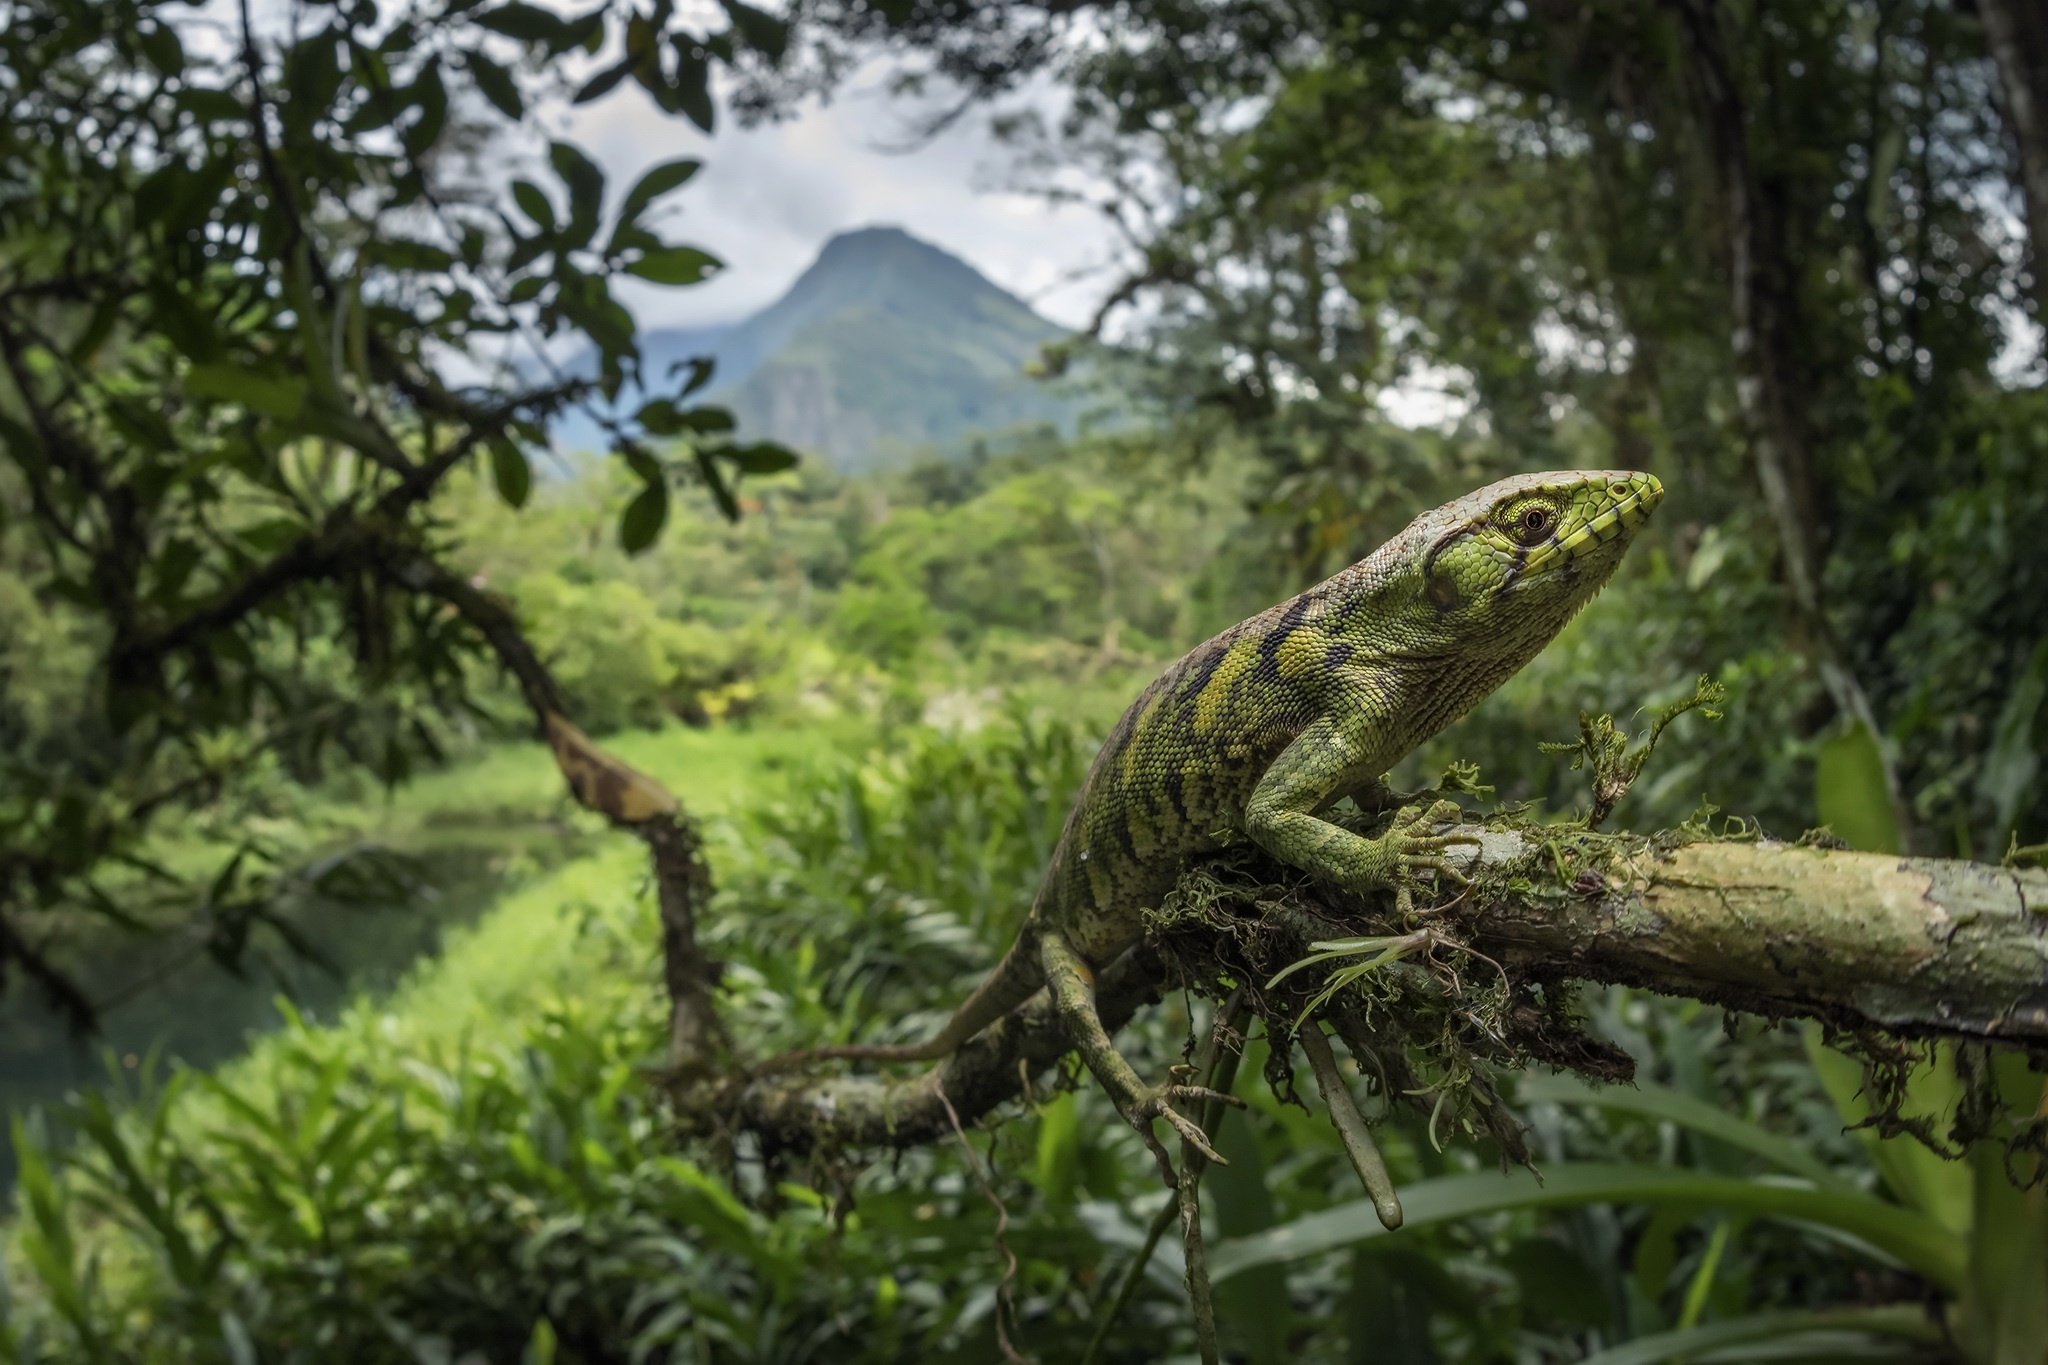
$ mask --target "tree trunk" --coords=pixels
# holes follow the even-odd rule
[[[1911,848],[1913,826],[1888,741],[1861,684],[1845,658],[1825,609],[1822,528],[1811,450],[1798,399],[1798,310],[1796,274],[1785,244],[1781,208],[1757,176],[1749,148],[1747,112],[1728,53],[1719,0],[1667,0],[1683,23],[1682,62],[1704,131],[1718,199],[1717,221],[1728,279],[1737,398],[1761,490],[1778,535],[1786,590],[1794,618],[1793,645],[1815,666],[1839,714],[1866,726],[1879,747],[1888,795],[1901,838]]]
[[[2031,249],[2031,268],[2038,321],[2048,327],[2048,7],[2039,0],[1976,0],[1986,30],[1988,46],[2000,76],[2005,116],[2018,146],[2020,181]]]

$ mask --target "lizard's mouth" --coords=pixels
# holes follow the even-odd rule
[[[1589,506],[1582,503],[1557,537],[1533,550],[1522,567],[1522,575],[1526,577],[1580,558],[1622,540],[1647,519],[1661,501],[1665,490],[1654,475],[1635,473],[1614,478],[1601,489],[1588,490]]]

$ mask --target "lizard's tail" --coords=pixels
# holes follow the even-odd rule
[[[889,1062],[933,1061],[953,1053],[960,1045],[1030,998],[1045,982],[1035,933],[1026,932],[1018,936],[1003,959],[959,1007],[939,1032],[924,1043],[908,1045],[846,1045],[798,1050],[770,1059],[754,1069],[754,1075],[774,1074],[823,1060],[850,1059]]]

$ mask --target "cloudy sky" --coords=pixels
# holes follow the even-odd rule
[[[723,322],[745,315],[778,297],[834,234],[864,226],[897,225],[958,255],[1056,321],[1080,326],[1111,287],[1114,240],[1098,216],[1081,207],[1052,205],[1035,196],[1002,191],[1004,159],[980,114],[963,118],[935,141],[901,152],[914,109],[883,91],[874,76],[850,82],[828,106],[808,105],[791,121],[745,130],[727,121],[709,138],[681,119],[663,115],[630,83],[590,108],[549,110],[542,116],[552,136],[566,136],[600,161],[613,185],[623,188],[649,166],[683,155],[702,159],[706,169],[667,202],[676,210],[664,226],[665,236],[707,249],[728,263],[726,273],[705,285],[682,289],[637,288],[627,301],[644,327]]]

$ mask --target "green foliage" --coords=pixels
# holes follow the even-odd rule
[[[10,1324],[28,1360],[231,1360],[241,1336],[265,1359],[410,1361],[442,1349],[513,1358],[552,1339],[557,1359],[627,1359],[637,1347],[682,1360],[981,1361],[990,1353],[992,1288],[1002,1264],[987,1203],[952,1149],[912,1153],[845,1178],[819,1171],[821,1195],[787,1181],[805,1171],[677,1154],[640,1075],[661,1042],[653,909],[628,850],[610,849],[529,886],[385,1007],[363,1002],[324,1029],[296,1020],[216,1078],[186,1071],[125,1097],[74,1099],[31,1144],[9,1246]],[[1351,1171],[1328,1128],[1259,1085],[1267,1045],[1255,1039],[1240,1088],[1254,1108],[1224,1133],[1233,1166],[1211,1172],[1224,1331],[1250,1350],[1312,1360],[1346,1360],[1347,1342],[1404,1343],[1412,1358],[1476,1363],[1520,1349],[1559,1359],[1692,1327],[1665,1344],[1734,1339],[1745,1307],[1769,1307],[1786,1326],[1912,1336],[1895,1313],[1855,1317],[1857,1260],[1810,1229],[1838,1225],[1946,1286],[1965,1282],[1967,1220],[1865,1193],[1866,1161],[1783,1034],[1749,1029],[1730,1039],[1712,1010],[1667,1008],[1616,991],[1590,1000],[1592,1027],[1649,1062],[1661,1081],[1596,1093],[1551,1081],[1523,1089],[1546,1180],[1503,1179],[1478,1152],[1436,1153],[1416,1120],[1396,1116],[1380,1130],[1411,1224],[1396,1240],[1357,1220]],[[997,707],[970,729],[899,728],[859,756],[803,756],[715,832],[721,893],[705,927],[727,969],[728,1019],[755,1046],[922,1035],[1015,928],[1089,756],[1088,726]],[[1087,1086],[1043,1096],[987,1139],[1018,1259],[1018,1333],[1039,1359],[1075,1358],[1159,1196],[1132,1135]],[[1186,1303],[1170,1262],[1157,1267],[1109,1340],[1106,1360],[1154,1360],[1187,1340]],[[714,734],[627,747],[636,764],[710,766],[734,742]],[[1171,1004],[1133,1026],[1133,1048],[1165,1066],[1189,1024]],[[1713,1255],[1717,1208],[1758,1215]],[[473,790],[510,792],[521,785],[501,763]]]
[[[0,585],[7,767],[0,775],[0,950],[81,1028],[96,1007],[21,917],[138,924],[147,916],[120,901],[152,820],[205,803],[257,765],[276,760],[305,780],[338,763],[394,783],[442,755],[449,731],[468,721],[478,657],[494,654],[487,614],[441,566],[446,537],[427,507],[452,473],[485,464],[508,503],[531,496],[530,454],[565,407],[592,407],[643,491],[620,530],[639,549],[661,528],[671,481],[698,481],[731,513],[734,477],[785,465],[787,454],[737,439],[728,413],[682,405],[696,385],[644,375],[634,322],[612,291],[621,278],[691,284],[716,263],[655,233],[648,213],[689,176],[680,163],[655,168],[621,196],[579,148],[538,138],[526,107],[588,54],[622,41],[634,54],[625,71],[662,106],[706,124],[710,63],[781,48],[778,21],[735,9],[717,30],[620,0],[568,17],[526,4],[327,0],[294,8],[289,25],[245,7],[223,26],[163,0],[8,0],[0,5]],[[552,337],[588,340],[596,358],[581,376],[526,383],[532,347]],[[192,921],[204,921],[222,867],[180,885]],[[533,163],[503,203],[486,161]],[[617,410],[629,382],[641,407]]]

